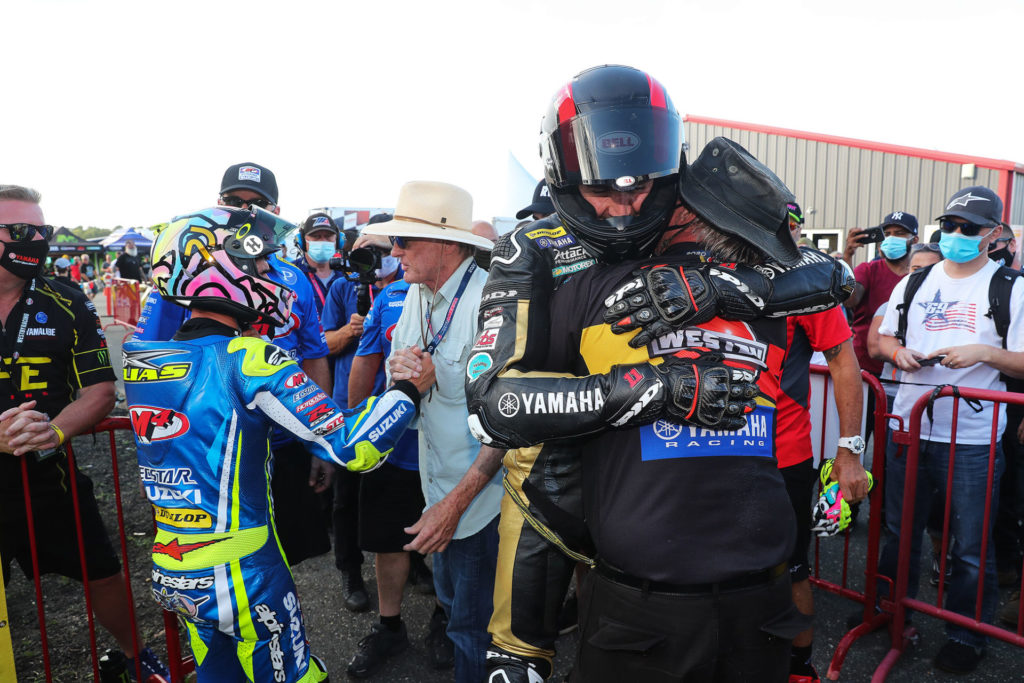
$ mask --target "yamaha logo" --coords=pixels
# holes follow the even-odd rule
[[[683,429],[680,425],[664,420],[658,420],[653,425],[654,434],[661,439],[667,441],[672,441],[678,438],[682,433]]]
[[[508,418],[511,418],[518,414],[520,407],[520,400],[514,393],[506,393],[500,397],[498,404],[498,408],[501,415]]]

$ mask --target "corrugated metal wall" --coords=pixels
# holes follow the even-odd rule
[[[1008,222],[1012,225],[1024,224],[1024,173],[1014,172],[1013,174],[1010,213],[1010,219]]]
[[[957,190],[972,185],[984,185],[998,192],[1000,171],[977,167],[974,179],[961,179],[961,164],[936,161],[815,141],[687,121],[685,125],[690,159],[694,159],[712,137],[723,136],[738,142],[779,175],[795,194],[804,212],[808,230],[875,226],[889,212],[897,210],[914,214],[922,225],[931,224],[944,208],[946,200]],[[1024,174],[1016,174],[1013,195],[1013,222],[1024,222]]]

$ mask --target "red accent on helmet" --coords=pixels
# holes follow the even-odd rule
[[[665,91],[663,87],[660,83],[647,74],[647,78],[649,83],[651,92],[650,99],[652,106],[664,109],[667,108],[666,101]]]

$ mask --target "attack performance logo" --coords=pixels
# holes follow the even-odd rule
[[[147,445],[156,441],[172,439],[185,434],[189,429],[189,420],[185,414],[170,409],[148,406],[130,406],[129,412],[133,429],[138,440],[142,444]]]

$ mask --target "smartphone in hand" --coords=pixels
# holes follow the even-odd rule
[[[885,236],[882,227],[872,227],[864,230],[857,235],[855,239],[860,244],[864,244],[879,243],[883,241]]]
[[[918,364],[923,367],[926,366],[933,366],[940,363],[946,356],[945,355],[942,355],[931,358],[927,358],[915,359]]]

